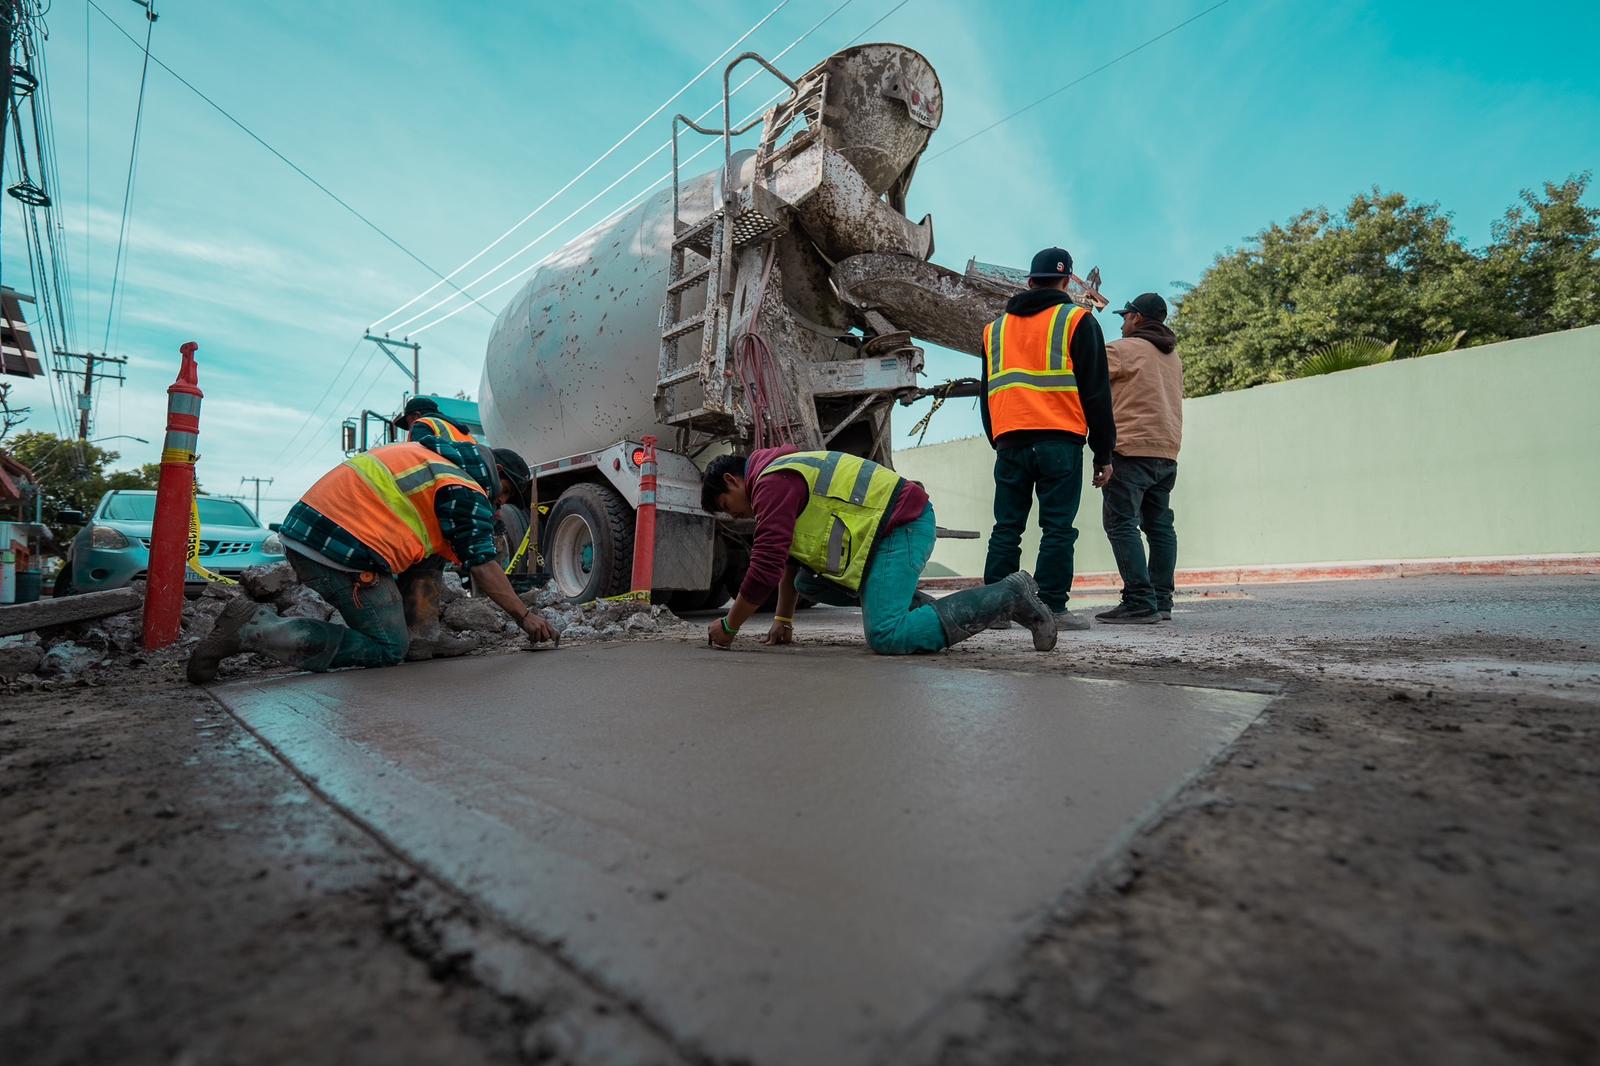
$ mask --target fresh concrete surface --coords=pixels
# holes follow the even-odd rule
[[[758,1064],[877,1061],[1016,945],[1057,897],[1250,723],[1269,699],[1259,694],[982,669],[953,670],[935,659],[881,659],[852,646],[755,651],[752,640],[730,654],[673,642],[609,645],[228,685],[215,694],[319,790],[418,864],[633,1003],[680,1042],[722,1060],[744,1057]]]
[[[1600,551],[1600,492],[1595,492],[1592,460],[1600,441],[1591,399],[1600,388],[1600,325],[1591,327],[1186,400],[1184,442],[1174,497],[1182,568],[1457,557],[1502,557]],[[988,532],[992,524],[992,449],[981,437],[898,451],[896,468],[927,485],[942,526]],[[1085,475],[1076,562],[1079,573],[1116,570],[1101,524],[1101,502]],[[927,575],[981,575],[986,541],[939,540]],[[1024,540],[1024,565],[1031,568],[1039,537],[1035,524]],[[1519,382],[1514,390],[1490,385],[1509,373]]]

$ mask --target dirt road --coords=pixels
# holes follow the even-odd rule
[[[1283,694],[1215,767],[1189,785],[1158,820],[1086,885],[1065,885],[1053,914],[927,1020],[894,1057],[901,1062],[1580,1062],[1600,1054],[1600,1028],[1590,995],[1600,972],[1600,731],[1600,580],[1431,579],[1374,585],[1286,586],[1183,601],[1171,628],[1091,631],[1045,659],[1025,650],[1025,633],[993,633],[933,660],[945,668],[993,667],[1273,691]],[[695,1061],[696,1051],[576,970],[423,879],[322,803],[207,698],[150,671],[107,687],[6,690],[0,715],[0,945],[0,1044],[19,1062]],[[854,641],[848,615],[812,611],[801,634],[817,644]]]

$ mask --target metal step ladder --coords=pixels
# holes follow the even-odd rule
[[[736,252],[751,244],[772,239],[787,229],[785,204],[765,188],[769,158],[779,158],[791,151],[795,141],[815,134],[820,127],[821,87],[798,86],[756,53],[744,53],[724,70],[725,107],[732,70],[745,60],[757,62],[790,87],[790,95],[760,118],[727,130],[706,128],[683,114],[673,120],[673,232],[667,289],[660,316],[660,347],[655,398],[658,419],[665,425],[717,432],[731,430],[735,424],[734,387],[728,368],[731,306],[735,285],[733,262]],[[679,213],[678,125],[724,139],[724,160],[732,160],[731,138],[752,129],[757,122],[765,123],[752,186],[734,192],[735,175],[724,175],[728,192],[719,208],[696,223],[683,223]],[[793,120],[806,117],[809,129],[773,153],[772,142]],[[703,399],[698,407],[680,408],[678,388],[698,381]],[[685,313],[684,295],[702,283],[705,287],[705,308],[695,313]],[[683,352],[682,340],[699,330],[699,352]],[[808,108],[818,114],[818,121],[809,121]]]

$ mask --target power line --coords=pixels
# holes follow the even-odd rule
[[[499,270],[555,233],[563,226],[671,147],[669,139],[608,185],[543,232],[466,284],[471,287],[485,281]],[[854,1],[845,0],[831,11],[772,58],[775,62],[799,45],[818,29]],[[450,302],[452,298],[447,295],[423,310],[394,325],[390,329],[399,330],[432,313]],[[758,72],[748,77],[735,88],[730,95],[735,95],[750,84],[764,72]],[[720,108],[720,99],[697,116],[701,120]],[[748,117],[752,117],[782,95],[781,91]],[[505,288],[503,284],[483,294],[486,297]],[[703,153],[703,149],[692,156],[691,160]],[[900,0],[902,6],[910,0]],[[630,206],[633,200],[623,207]]]
[[[114,311],[116,304],[130,209],[136,163],[142,128],[142,112],[150,58],[150,44],[154,25],[158,17],[152,8],[147,7],[145,14],[147,22],[147,33],[143,48],[144,57],[142,63],[122,210],[107,309],[106,323],[102,348],[109,347]]]
[[[329,198],[431,274],[443,280],[445,276],[385,230],[355,208],[265,140],[159,58],[151,55],[149,59],[234,125]],[[136,47],[140,43],[93,0],[85,1]],[[476,299],[452,284],[452,288],[476,304]],[[478,304],[483,311],[493,315],[489,308]]]
[[[938,159],[982,135],[1115,65],[1227,4],[1229,0],[1220,1],[1134,47],[1103,64],[1046,94],[947,147],[929,158],[930,162]]]
[[[354,356],[363,341],[358,339],[347,354],[338,371],[330,380],[321,397],[309,408],[305,419],[279,452],[274,466],[299,439],[335,386]]]
[[[778,4],[672,95],[665,100],[626,134],[564,185],[521,219],[449,273],[448,278],[453,278],[533,218],[608,158],[645,126],[687,91],[735,48],[747,39],[791,1],[783,0]],[[369,325],[368,330],[373,331],[402,311],[435,290],[446,279],[442,279]]]

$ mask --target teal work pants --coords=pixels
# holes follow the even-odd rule
[[[936,542],[936,521],[931,503],[918,519],[887,532],[877,544],[858,596],[804,569],[796,579],[797,590],[809,599],[838,606],[859,606],[862,610],[864,634],[870,650],[881,655],[902,655],[939,651],[947,646],[943,626],[932,606],[912,607],[919,580]]]

